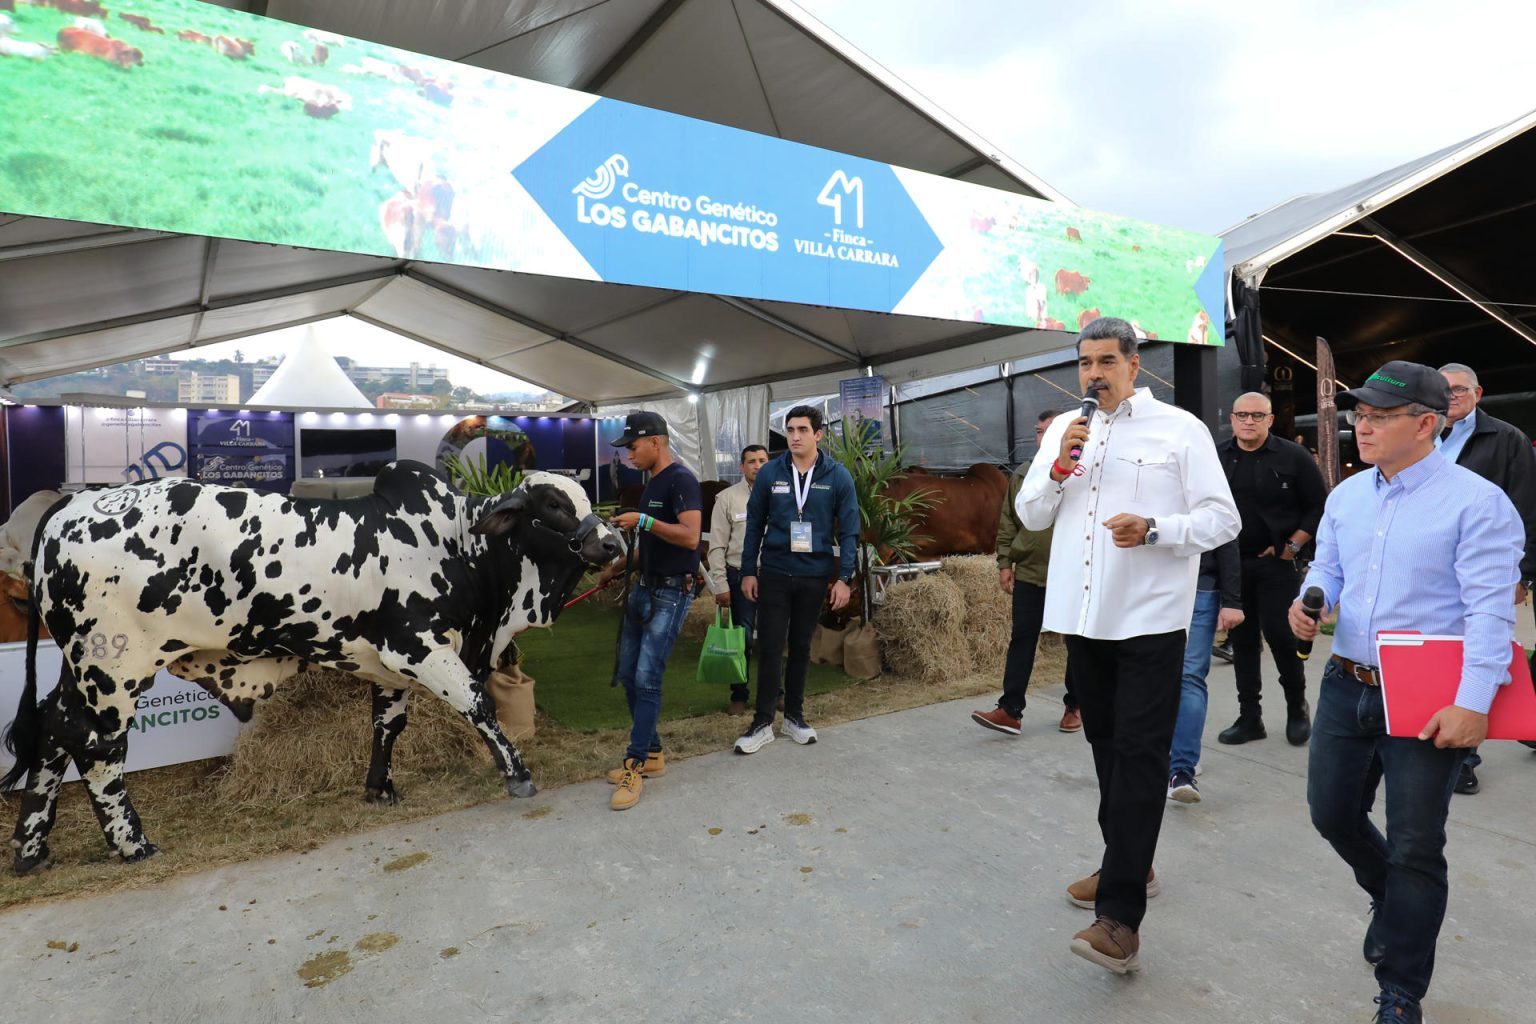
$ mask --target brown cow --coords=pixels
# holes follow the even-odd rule
[[[193,30],[182,30],[177,33],[177,39],[183,41],[199,44],[211,45],[213,41],[212,37]]]
[[[97,0],[48,0],[47,6],[53,7],[66,14],[102,18],[107,17],[107,12]]]
[[[1078,229],[1074,227],[1068,227],[1065,232],[1065,236],[1068,240],[1080,242],[1083,240]]]
[[[882,492],[886,497],[898,500],[920,491],[937,492],[928,495],[935,507],[912,516],[912,527],[916,542],[914,556],[923,560],[957,554],[995,554],[998,518],[1007,489],[1008,477],[994,465],[982,463],[971,465],[964,476],[950,477],[933,475],[920,468],[910,468],[890,482]]]
[[[67,52],[77,52],[100,59],[115,63],[124,68],[143,64],[142,51],[117,39],[103,38],[88,30],[73,27],[61,29],[58,34],[58,42],[61,49]]]
[[[1055,289],[1057,293],[1066,296],[1073,296],[1081,294],[1087,290],[1091,282],[1090,278],[1080,273],[1060,268],[1055,274]]]
[[[1086,328],[1088,324],[1102,316],[1101,310],[1095,306],[1095,308],[1084,310],[1078,315],[1078,324],[1080,330]]]
[[[1041,324],[1044,329],[1057,330],[1059,331],[1067,329],[1065,323],[1054,318],[1046,317]]]
[[[164,29],[152,23],[150,19],[146,16],[119,12],[118,18],[143,31],[159,34],[164,34]]]
[[[27,620],[30,607],[30,597],[27,581],[21,577],[8,573],[0,573],[0,644],[24,642],[26,638]],[[39,628],[40,638],[49,638],[50,634],[40,621]]]
[[[217,52],[226,57],[233,60],[246,60],[254,53],[254,43],[249,40],[221,35],[214,39],[212,45]]]

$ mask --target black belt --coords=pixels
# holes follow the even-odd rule
[[[1359,664],[1334,653],[1330,659],[1336,664],[1350,677],[1366,686],[1375,687],[1380,687],[1381,681],[1380,668]]]
[[[692,574],[664,576],[654,575],[640,575],[640,582],[649,589],[677,589],[691,592],[695,578]]]

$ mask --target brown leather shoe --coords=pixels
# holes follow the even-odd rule
[[[640,800],[644,781],[643,762],[637,759],[626,759],[620,777],[611,795],[610,804],[612,810],[624,810],[633,806]]]
[[[978,711],[972,712],[971,717],[978,724],[986,728],[1016,736],[1021,734],[1021,719],[1012,715],[999,705],[986,712]]]
[[[1059,725],[1059,731],[1065,733],[1075,733],[1081,731],[1083,725],[1080,710],[1073,708],[1068,708],[1064,712]]]
[[[665,775],[666,771],[664,751],[650,752],[643,764],[642,771],[643,775],[648,778],[657,778]],[[619,785],[627,768],[610,769],[607,774],[607,781],[613,785]]]
[[[1096,871],[1091,875],[1077,881],[1067,887],[1067,894],[1070,902],[1079,907],[1087,909],[1095,909],[1100,872]],[[1160,885],[1156,878],[1155,869],[1149,871],[1147,882],[1146,895],[1149,899],[1160,894]]]
[[[1139,935],[1123,923],[1104,917],[1098,917],[1093,924],[1075,935],[1070,946],[1073,953],[1113,972],[1122,975],[1140,970],[1139,955]]]

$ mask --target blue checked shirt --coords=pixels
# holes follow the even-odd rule
[[[1321,587],[1328,608],[1339,608],[1332,649],[1336,654],[1365,665],[1377,665],[1375,637],[1380,630],[1407,630],[1464,637],[1464,663],[1456,706],[1486,714],[1500,685],[1507,682],[1514,628],[1514,590],[1525,542],[1523,525],[1513,505],[1499,488],[1434,451],[1387,482],[1378,470],[1358,473],[1338,486],[1328,498],[1317,538],[1316,556],[1303,587]]]

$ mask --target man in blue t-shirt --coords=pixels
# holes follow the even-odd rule
[[[650,474],[637,511],[620,512],[611,522],[622,530],[639,530],[638,560],[604,572],[604,581],[628,568],[638,570],[628,593],[615,676],[623,686],[633,725],[622,767],[609,772],[609,781],[616,785],[610,804],[615,811],[629,808],[639,801],[644,778],[665,774],[664,756],[657,731],[661,702],[662,678],[666,663],[690,605],[699,564],[702,506],[698,480],[688,468],[673,460],[666,421],[655,413],[641,412],[628,415],[624,433],[611,444],[628,449],[633,466]]]
[[[813,406],[796,406],[787,413],[784,430],[790,450],[767,464],[759,472],[748,501],[741,565],[742,595],[757,604],[758,688],[754,720],[734,744],[737,753],[752,754],[774,738],[773,723],[787,638],[787,668],[783,669],[784,705],[783,734],[800,744],[815,743],[818,733],[804,720],[803,703],[811,637],[824,599],[836,611],[849,602],[860,530],[860,512],[853,480],[847,469],[817,448],[825,430],[821,411]]]

